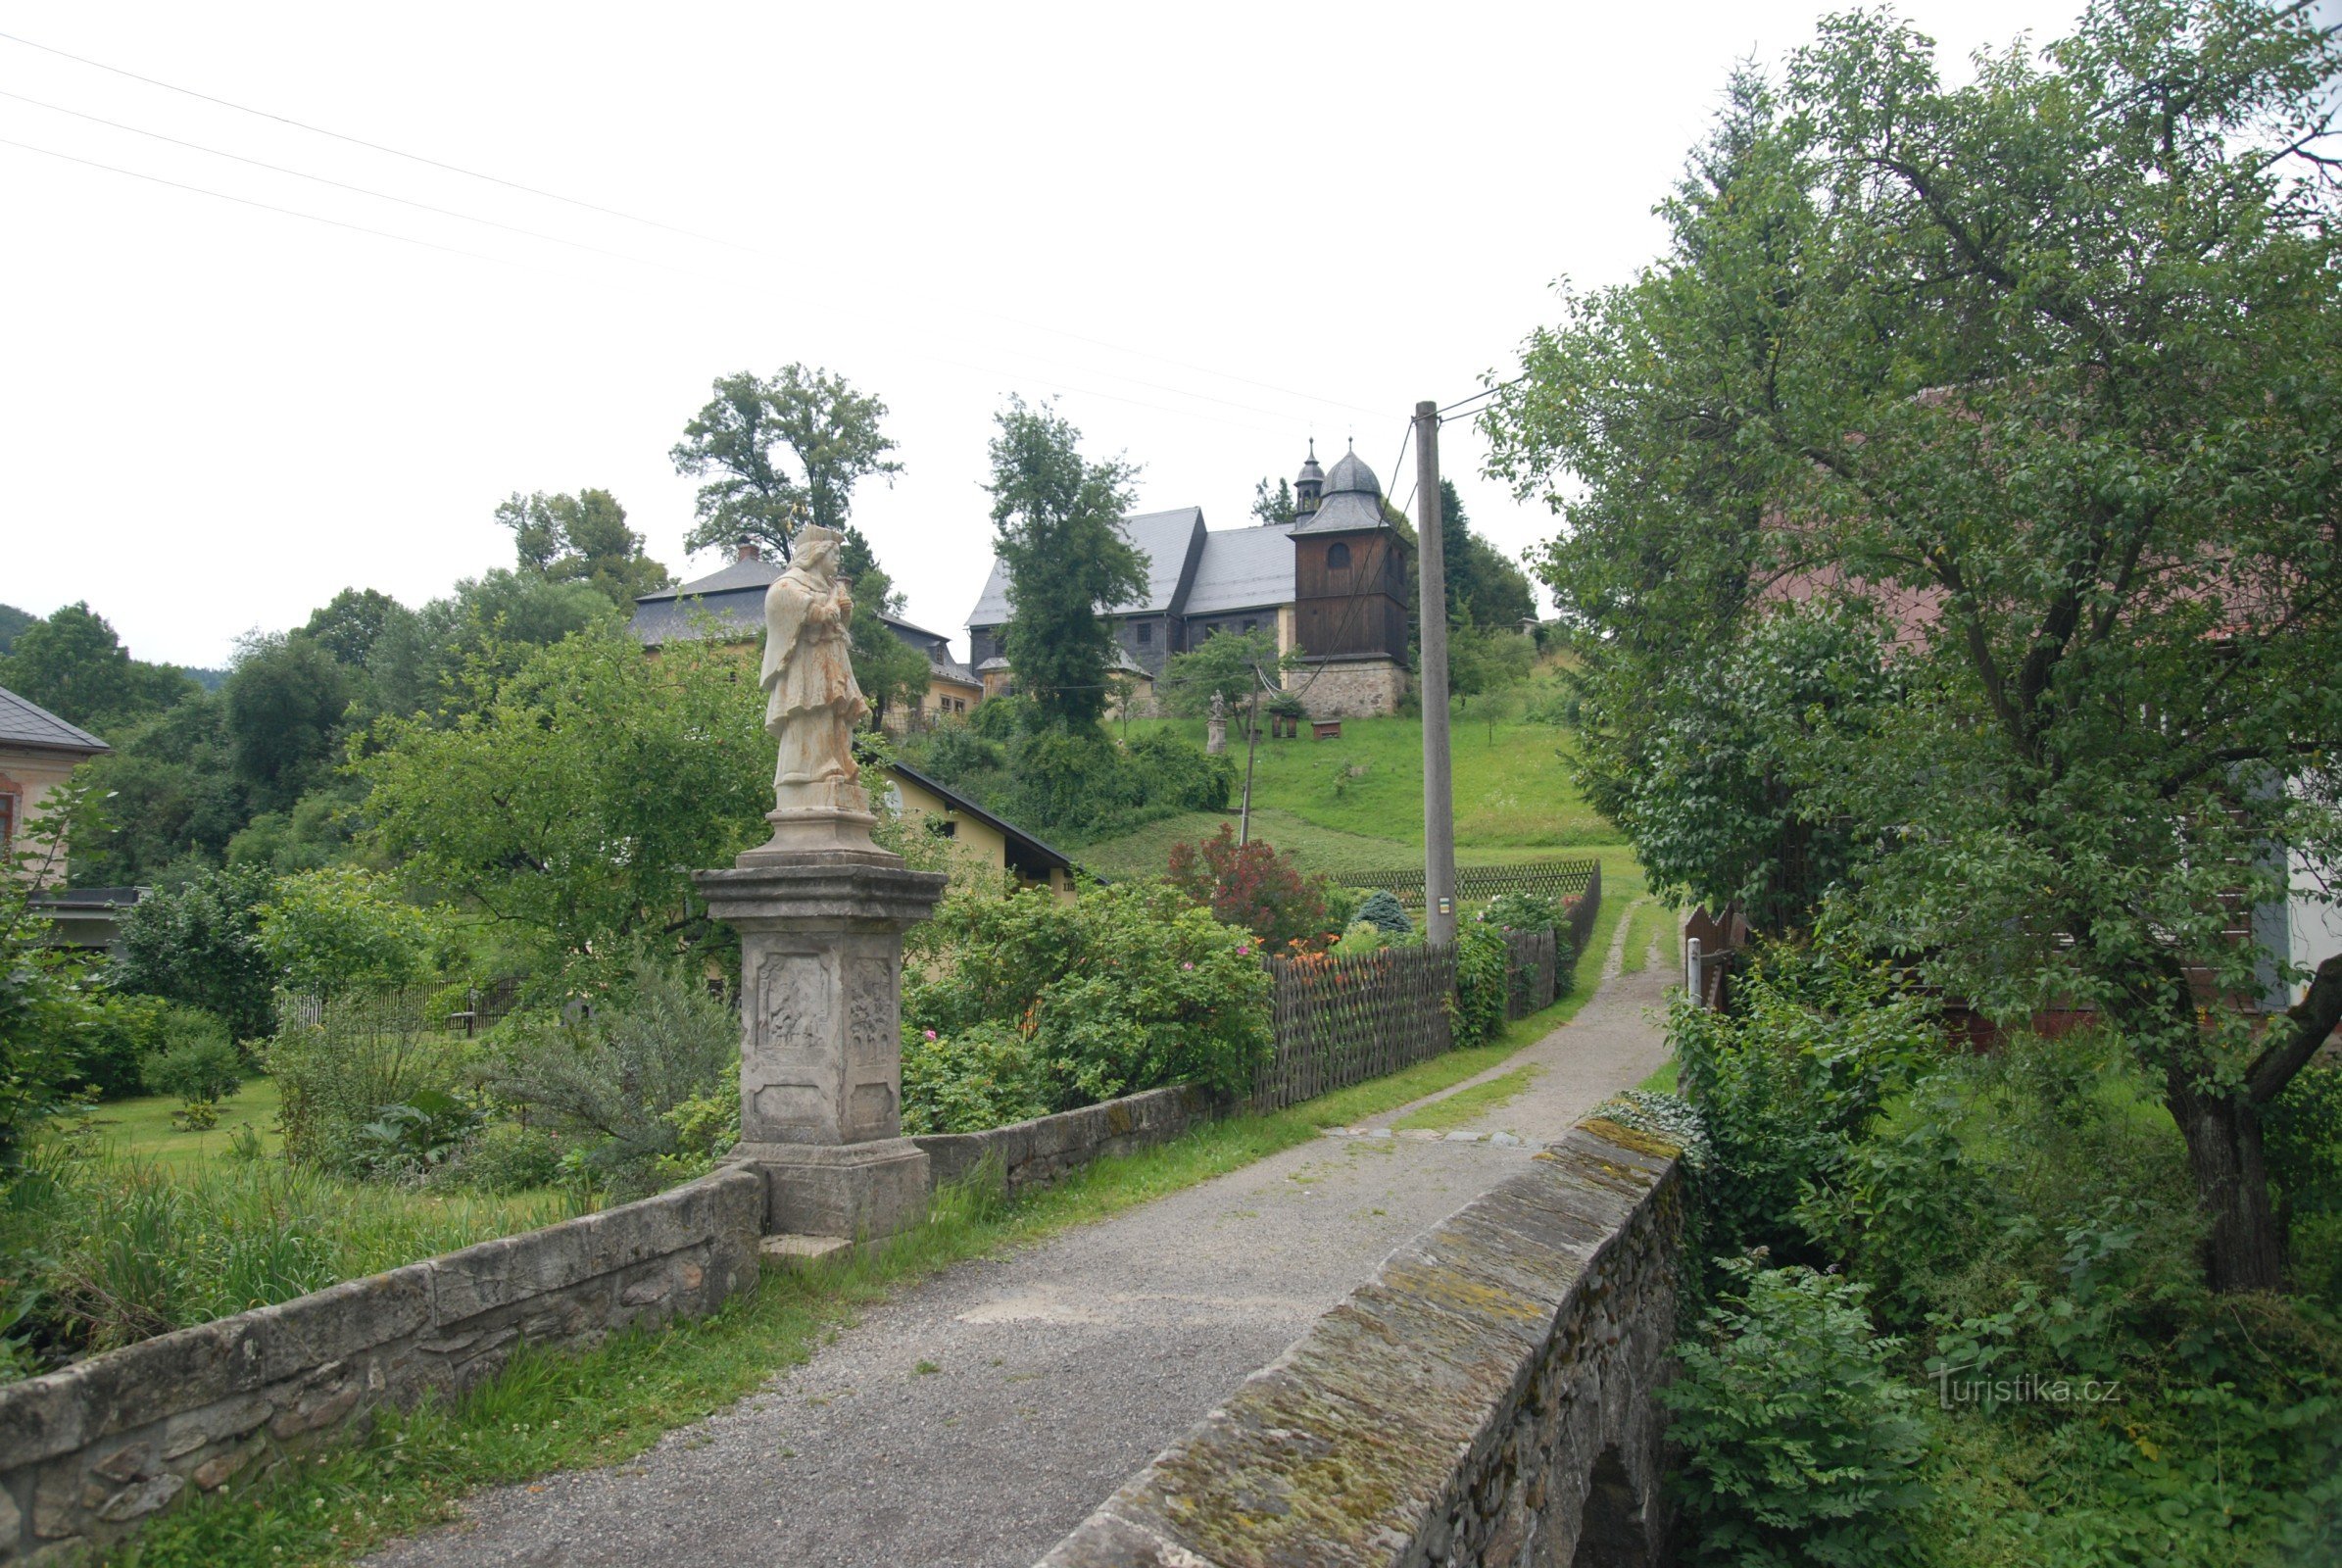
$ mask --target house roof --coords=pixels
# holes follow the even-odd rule
[[[1271,608],[1292,603],[1294,596],[1294,554],[1289,525],[1273,524],[1208,533],[1186,607],[1189,615],[1204,615],[1244,609]]]
[[[89,756],[111,752],[106,742],[11,691],[0,687],[0,744]]]
[[[782,575],[786,568],[779,563],[758,557],[731,562],[713,573],[677,586],[638,597],[638,605],[655,601],[716,595],[751,589],[761,590]]]
[[[1000,832],[1007,844],[1007,856],[1010,867],[1041,881],[1051,869],[1075,870],[1068,856],[993,813],[970,798],[905,763],[890,763],[890,770],[943,800],[951,811],[972,817]]]
[[[700,636],[699,616],[711,615],[722,629],[745,637],[762,632],[764,592],[787,570],[781,564],[760,557],[727,564],[722,569],[675,588],[639,596],[629,628],[640,641],[654,646],[668,640],[688,640]],[[950,637],[882,611],[878,617],[908,645],[927,655],[936,673],[973,685],[981,683],[949,657]],[[947,657],[936,660],[931,644],[943,646]]]
[[[1189,561],[1205,529],[1200,508],[1190,507],[1164,512],[1129,515],[1120,520],[1125,536],[1146,560],[1147,584],[1139,598],[1105,608],[1110,614],[1132,614],[1177,612],[1183,580],[1187,577]],[[966,621],[972,628],[1002,625],[1010,618],[1006,566],[996,558],[980,598]]]

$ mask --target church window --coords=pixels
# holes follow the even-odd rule
[[[1243,631],[1247,634],[1256,630],[1258,624],[1256,619],[1248,618],[1243,622]]]
[[[1351,564],[1349,548],[1345,542],[1336,541],[1329,546],[1326,559],[1328,568],[1334,570],[1347,570]]]
[[[1136,641],[1141,646],[1150,646],[1152,639],[1152,624],[1141,622],[1136,626]]]

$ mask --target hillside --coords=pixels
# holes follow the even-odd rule
[[[1411,864],[1421,854],[1421,722],[1413,718],[1345,720],[1340,740],[1260,740],[1253,778],[1254,835],[1291,852],[1314,870],[1353,870]],[[1570,732],[1552,724],[1515,721],[1480,722],[1467,713],[1450,730],[1458,857],[1465,863],[1553,858],[1621,842],[1617,830],[1586,804],[1571,776],[1566,754]],[[1206,836],[1237,817],[1194,812],[1151,824],[1133,833],[1078,847],[1077,858],[1105,876],[1160,871],[1172,844]],[[1165,728],[1201,744],[1201,720],[1133,720],[1130,733]],[[1243,776],[1242,733],[1231,736],[1230,755]]]

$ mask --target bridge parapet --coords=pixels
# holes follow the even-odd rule
[[[1663,1420],[1654,1398],[1672,1357],[1684,1197],[1672,1147],[1605,1121],[1588,1121],[1537,1155],[1530,1170],[1507,1181],[1391,1254],[1375,1277],[1121,1490],[1043,1560],[1042,1568],[1259,1568],[1272,1564],[1383,1565],[1568,1563],[1579,1568],[1664,1562],[1666,1518],[1659,1496]]]

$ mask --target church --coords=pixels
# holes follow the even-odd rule
[[[1280,656],[1297,650],[1304,662],[1284,678],[1314,719],[1391,714],[1407,689],[1409,545],[1385,513],[1384,493],[1376,476],[1352,450],[1322,470],[1312,448],[1294,482],[1293,520],[1213,531],[1197,507],[1125,516],[1125,533],[1147,562],[1147,586],[1139,598],[1105,611],[1127,663],[1155,678],[1171,656],[1191,651],[1214,632],[1273,629]],[[1004,668],[1003,628],[1010,615],[1006,572],[997,559],[968,623],[974,668]]]

